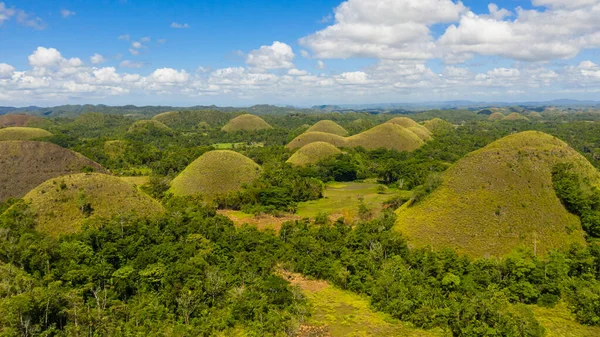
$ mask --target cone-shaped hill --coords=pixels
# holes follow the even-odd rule
[[[414,133],[415,134],[424,141],[428,141],[432,139],[431,133],[428,129],[422,126],[418,126],[420,127],[411,127],[405,128],[408,130]]]
[[[47,180],[55,177],[68,174],[79,173],[88,168],[98,172],[107,173],[100,165],[77,153],[51,143],[31,141],[2,141],[0,145],[0,202],[10,198],[20,198],[37,186]]]
[[[535,119],[542,119],[543,117],[539,112],[535,111],[534,111],[528,114],[529,119],[530,118]]]
[[[434,248],[450,247],[472,256],[503,256],[519,246],[537,250],[538,255],[542,255],[555,248],[567,246],[574,242],[585,243],[579,218],[566,210],[557,196],[553,186],[551,171],[555,165],[561,163],[571,163],[578,174],[597,187],[600,182],[600,176],[595,168],[582,156],[562,141],[547,134],[531,131],[508,136],[466,156],[444,172],[442,184],[429,195],[414,205],[407,203],[397,211],[397,223],[395,228],[403,233],[411,246],[422,247],[430,245]]]
[[[11,127],[9,126],[18,127],[22,127],[29,126],[30,123],[40,122],[44,120],[38,117],[22,114],[9,114],[0,116],[0,127]]]
[[[343,127],[336,123],[330,120],[321,120],[309,128],[306,132],[322,132],[329,133],[337,135],[344,137],[348,135],[348,131],[346,131]]]
[[[338,148],[331,144],[326,142],[314,142],[304,146],[301,148],[289,158],[287,162],[299,166],[303,166],[316,163],[323,159],[342,153]]]
[[[24,140],[22,141],[40,139],[53,136],[53,134],[45,130],[37,128],[23,127],[9,127],[0,129],[0,141],[15,140]]]
[[[424,127],[425,127],[431,132],[435,134],[438,133],[445,133],[454,130],[454,125],[442,119],[438,118],[434,118],[434,119],[427,121],[424,122]]]
[[[137,121],[131,125],[128,131],[129,134],[134,134],[138,135],[141,134],[164,135],[170,135],[174,134],[173,130],[166,125],[159,121],[155,120],[141,120]]]
[[[388,123],[399,125],[406,128],[411,127],[416,127],[420,126],[418,123],[411,119],[406,117],[397,117],[385,122]]]
[[[228,132],[251,131],[257,131],[269,129],[273,129],[270,125],[261,118],[257,116],[249,114],[244,114],[236,117],[223,126],[222,131]]]
[[[120,215],[129,215],[146,216],[159,215],[165,211],[159,202],[140,192],[137,188],[117,177],[96,173],[81,173],[54,178],[43,183],[27,194],[24,199],[35,212],[37,219],[37,229],[56,237],[65,234],[77,232],[83,224],[91,220],[101,218],[109,218]]]
[[[530,120],[526,117],[518,113],[515,112],[508,115],[503,118],[503,121],[517,121],[519,120],[528,121]]]
[[[346,147],[346,139],[338,135],[322,132],[306,132],[293,139],[290,143],[286,145],[287,148],[292,149],[297,149],[314,142],[326,142],[334,146],[339,147]]]
[[[159,114],[151,119],[161,122],[169,127],[177,130],[184,129],[188,130],[197,128],[202,123],[214,126],[215,125],[221,125],[227,123],[232,115],[231,113],[209,110],[184,110],[180,111],[172,111]]]
[[[217,195],[239,190],[246,184],[252,182],[260,176],[261,170],[260,166],[249,158],[236,152],[227,150],[218,150],[205,153],[193,162],[172,181],[170,190],[173,194],[181,196],[197,194],[202,194],[212,197]]]
[[[505,117],[505,115],[500,112],[495,112],[490,115],[489,114],[488,120],[492,121],[496,121],[503,120]]]
[[[424,145],[424,141],[413,132],[399,125],[391,123],[384,123],[364,132],[347,138],[346,141],[346,146],[351,147],[362,147],[368,150],[375,150],[380,148],[393,149],[400,151],[413,151]]]

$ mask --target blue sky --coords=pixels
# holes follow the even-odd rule
[[[595,99],[600,91],[599,49],[600,45],[600,0],[509,0],[489,2],[483,1],[421,0],[277,1],[212,0],[208,1],[137,1],[133,0],[67,1],[22,1],[0,0],[0,105],[44,105],[93,103],[116,104],[168,104],[185,106],[198,104],[245,105],[261,103],[306,105],[319,104],[402,102],[460,99],[513,101],[564,98]],[[562,29],[554,33],[548,23]]]

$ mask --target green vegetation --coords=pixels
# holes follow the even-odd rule
[[[86,158],[79,154],[50,143],[30,141],[1,141],[0,146],[0,202],[4,201],[9,198],[21,198],[31,190],[48,179],[67,174],[72,174],[87,171],[106,172],[100,165]]]
[[[287,161],[289,163],[294,165],[303,166],[316,163],[324,159],[342,153],[339,149],[329,143],[323,142],[313,142],[304,146],[294,153]]]
[[[599,182],[600,176],[587,160],[563,142],[549,135],[537,132],[525,132],[506,137],[466,156],[444,173],[441,185],[430,194],[417,203],[408,203],[398,210],[398,220],[396,228],[407,237],[411,245],[418,247],[431,246],[435,248],[452,247],[458,251],[472,256],[505,255],[521,245],[542,255],[556,248],[584,242],[580,220],[565,209],[556,195],[552,182],[552,170],[558,163],[571,163],[579,174],[595,185]]]
[[[202,155],[177,176],[172,182],[170,191],[176,195],[182,196],[184,195],[203,194],[211,198],[218,195],[240,190],[244,184],[250,183],[259,177],[261,169],[255,162],[241,154],[233,151],[225,150],[211,151]]]
[[[439,118],[434,118],[434,119],[426,121],[423,124],[431,133],[436,134],[442,134],[450,132],[454,130],[454,125],[446,121]]]
[[[389,120],[387,123],[393,124],[401,126],[405,128],[413,127],[417,127],[420,125],[411,119],[406,117],[397,117]]]
[[[215,126],[224,124],[232,118],[232,114],[224,112],[212,110],[184,110],[182,111],[172,111],[159,114],[153,117],[153,119],[177,130],[192,130],[200,128],[204,125]]]
[[[257,131],[271,129],[273,128],[261,118],[257,116],[249,114],[245,114],[236,117],[227,123],[221,130],[227,132],[253,131]]]
[[[393,149],[399,151],[413,151],[424,145],[424,141],[411,131],[401,126],[391,123],[385,123],[359,134],[347,138],[346,145],[349,147],[362,147],[368,150],[374,150],[382,148],[387,149]]]
[[[337,135],[344,137],[348,135],[348,131],[347,131],[342,127],[338,124],[332,121],[328,120],[321,120],[312,126],[308,128],[305,132],[322,132],[329,133]]]
[[[55,237],[80,231],[83,225],[97,226],[98,219],[111,218],[117,216],[125,217],[133,214],[141,217],[159,214],[165,212],[161,204],[138,191],[135,187],[119,178],[103,174],[93,173],[82,173],[78,174],[62,176],[48,180],[31,191],[23,198],[29,205],[31,209],[35,214],[37,224],[36,229]]]
[[[52,133],[42,129],[37,128],[25,127],[9,127],[5,128],[0,128],[0,141],[17,140],[22,140],[24,141],[29,140],[33,140],[51,137]]]
[[[532,119],[542,119],[543,117],[539,112],[535,111],[531,112],[527,115],[527,116]]]

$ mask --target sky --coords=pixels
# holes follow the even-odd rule
[[[458,100],[517,102],[561,99],[600,100],[600,0],[499,0],[494,2],[470,0],[461,1],[445,0],[253,0],[158,1],[154,0],[20,0],[0,0],[0,105],[11,106],[79,104],[192,106],[197,105],[246,106],[257,104],[295,105],[424,102]]]

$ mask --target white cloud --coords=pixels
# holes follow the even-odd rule
[[[7,8],[4,2],[0,2],[0,25],[1,25],[6,21],[8,21],[11,17],[15,15],[16,11],[14,8]]]
[[[518,69],[510,68],[496,68],[487,72],[488,76],[501,77],[516,77],[520,76],[520,72]]]
[[[304,58],[310,58],[310,53],[305,50],[301,50],[300,53],[301,51],[301,56]]]
[[[139,50],[132,48],[130,48],[129,51],[132,55],[137,55],[139,54]]]
[[[491,17],[497,20],[502,20],[506,17],[511,16],[514,14],[512,12],[506,9],[500,9],[496,4],[492,3],[488,4],[488,8]]]
[[[76,12],[68,10],[69,9],[62,9],[60,12],[62,17],[64,18],[68,18],[68,17],[76,15]]]
[[[4,78],[8,78],[12,77],[13,73],[15,72],[15,68],[8,64],[4,63],[0,63],[0,79]]]
[[[136,41],[132,43],[132,47],[136,49],[139,49],[143,47],[143,44],[142,46],[141,42]]]
[[[319,60],[317,62],[317,68],[320,69],[325,69],[326,67],[325,63],[323,61]]]
[[[39,30],[42,30],[46,28],[46,25],[42,19],[38,17],[36,17],[32,14],[28,13],[23,10],[14,7],[8,8],[4,2],[0,2],[0,26],[5,22],[10,20],[13,16],[16,20],[16,22],[24,26]]]
[[[579,8],[593,5],[598,4],[598,0],[532,0],[533,5],[537,6],[541,6],[553,8]]]
[[[183,70],[178,71],[174,69],[170,68],[162,68],[154,71],[149,77],[153,82],[163,84],[168,84],[187,82],[190,76]]]
[[[94,54],[94,55],[90,57],[90,59],[91,63],[95,65],[100,64],[106,62],[106,59],[101,55],[97,53]]]
[[[120,40],[122,40],[129,41],[131,38],[129,34],[125,34],[121,35],[117,38]]]
[[[28,58],[30,64],[34,67],[42,68],[58,66],[64,59],[61,54],[57,49],[53,48],[38,47]]]
[[[124,60],[120,62],[119,66],[123,68],[142,68],[144,65],[144,63],[140,62],[133,61],[129,60]]]
[[[293,68],[295,69],[292,69],[288,70],[288,75],[295,76],[303,76],[308,75],[308,72],[304,70],[300,70]]]
[[[174,22],[171,24],[171,28],[179,29],[190,28],[189,24],[185,23],[181,24],[176,22]]]
[[[251,51],[246,58],[246,63],[253,67],[261,69],[279,69],[292,68],[294,67],[293,60],[295,56],[290,46],[284,43],[276,41],[270,46],[261,46],[260,49]]]
[[[433,47],[431,34],[429,26],[438,23],[444,23],[455,22],[466,9],[460,2],[456,3],[451,0],[350,0],[343,3],[335,9],[335,23],[328,27],[309,36],[300,39],[300,44],[311,49],[316,58],[326,58],[371,57],[387,59],[425,59],[431,57]]]
[[[149,37],[143,37],[139,40],[142,42],[146,43],[151,41],[151,38]]]
[[[357,72],[345,72],[337,76],[337,81],[342,84],[364,84],[369,82],[368,77],[368,76],[365,72],[359,71],[355,71]]]

